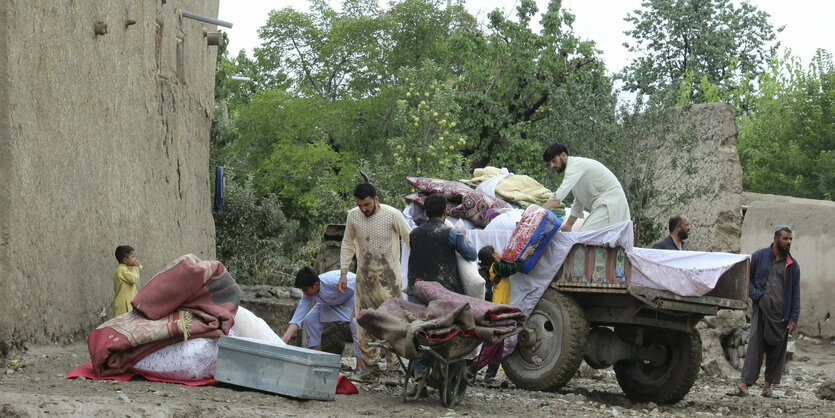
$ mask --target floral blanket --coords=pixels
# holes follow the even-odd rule
[[[227,335],[234,322],[234,318],[240,302],[240,288],[219,261],[202,261],[191,253],[176,259],[147,283],[132,301],[134,310],[107,321],[91,332],[88,337],[88,347],[94,372],[100,377],[122,374],[148,354],[178,341],[202,337],[217,338],[221,335]]]

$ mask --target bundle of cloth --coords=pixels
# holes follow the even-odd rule
[[[525,320],[525,315],[520,309],[507,305],[495,304],[483,300],[454,293],[435,282],[417,281],[413,288],[413,295],[426,304],[422,305],[397,298],[387,300],[379,308],[362,310],[358,317],[358,323],[376,337],[387,341],[398,355],[410,359],[420,358],[418,346],[423,345],[434,347],[444,345],[451,357],[463,355],[471,351],[474,347],[473,342],[497,343],[508,337],[516,334],[521,330]]]
[[[472,179],[461,179],[460,182],[476,188],[476,190],[491,196],[496,196],[524,207],[532,203],[543,203],[550,198],[551,192],[534,179],[526,175],[516,175],[504,167],[500,168],[489,166],[474,169]]]
[[[240,288],[219,261],[204,261],[189,253],[175,260],[148,282],[132,301],[132,311],[107,321],[91,332],[88,337],[88,347],[94,372],[99,377],[113,376],[124,373],[150,354],[179,341],[200,338],[218,338],[222,335],[228,335],[234,323],[240,300]]]
[[[512,208],[509,204],[500,198],[480,192],[460,182],[433,178],[408,177],[407,182],[420,191],[403,197],[405,201],[421,206],[426,197],[433,193],[443,194],[448,199],[447,215],[456,218],[467,219],[477,226],[482,226],[486,225],[503,211]],[[412,218],[419,224],[426,220],[416,213]]]

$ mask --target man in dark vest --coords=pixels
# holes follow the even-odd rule
[[[429,219],[426,223],[412,230],[409,237],[410,245],[410,252],[408,268],[408,284],[407,295],[410,302],[424,304],[412,295],[412,289],[416,280],[431,281],[439,283],[447,289],[458,294],[463,294],[463,288],[457,268],[456,252],[469,261],[476,261],[477,253],[472,243],[457,229],[445,224],[447,199],[441,194],[432,194],[424,200],[424,208],[426,215]],[[429,366],[423,359],[417,359],[412,362],[415,378],[419,379],[425,374]],[[408,398],[416,395],[418,385],[412,386],[413,392],[407,393]],[[425,396],[425,392],[421,392],[421,396]]]
[[[409,238],[411,244],[408,269],[408,286],[407,293],[411,302],[422,303],[411,296],[414,283],[418,280],[438,282],[447,289],[456,293],[463,294],[463,288],[457,268],[456,252],[469,261],[476,261],[477,253],[473,245],[460,230],[445,224],[447,199],[440,194],[433,194],[425,199],[424,204],[425,213],[430,220],[411,231]]]
[[[748,346],[743,367],[740,385],[726,394],[734,396],[748,396],[749,387],[755,383],[759,377],[761,365],[765,355],[765,372],[761,395],[770,398],[777,398],[771,387],[780,383],[785,361],[788,334],[796,331],[800,310],[800,271],[798,261],[791,256],[792,232],[788,226],[779,225],[774,228],[774,239],[771,245],[752,253],[749,274],[749,296],[753,303],[753,314],[750,326]]]
[[[681,214],[677,214],[670,217],[669,222],[669,229],[670,233],[667,237],[660,240],[655,243],[652,248],[656,249],[677,250],[686,250],[684,242],[689,236],[690,226],[688,218]]]

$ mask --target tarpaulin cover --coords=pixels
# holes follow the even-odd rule
[[[91,361],[80,365],[68,373],[65,377],[67,379],[79,377],[83,377],[91,379],[102,380],[110,380],[127,381],[138,375],[142,376],[148,380],[152,381],[156,381],[182,384],[190,386],[213,385],[219,383],[215,380],[211,379],[207,379],[195,381],[190,381],[162,378],[157,377],[150,374],[146,374],[135,371],[128,371],[117,374],[106,376],[99,376],[95,373]]]

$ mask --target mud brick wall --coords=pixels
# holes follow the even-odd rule
[[[0,1],[0,268],[3,290],[0,294],[0,345],[53,341],[81,336],[111,315],[112,274],[117,264],[113,252],[118,244],[134,245],[143,264],[141,285],[174,258],[189,252],[206,259],[215,257],[215,233],[210,209],[209,140],[217,47],[208,45],[206,32],[216,32],[216,26],[180,17],[181,9],[216,18],[219,0],[167,0],[127,1],[56,0],[47,2]]]

